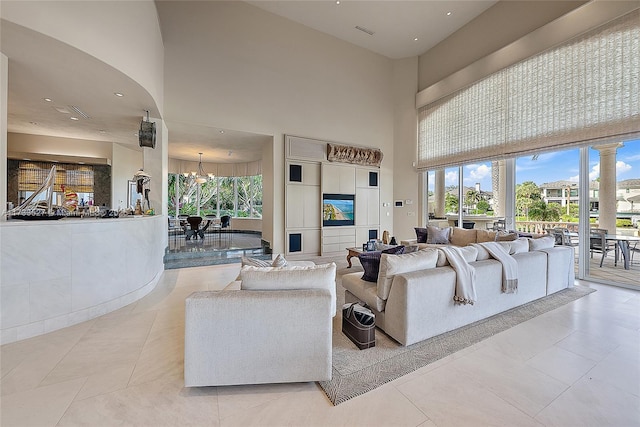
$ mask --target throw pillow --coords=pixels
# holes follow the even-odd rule
[[[273,261],[247,257],[241,257],[241,267],[247,266],[262,267],[283,267],[287,265],[287,261],[282,254],[278,254],[278,255]],[[241,280],[240,272],[235,280],[237,281]]]
[[[327,289],[331,294],[334,304],[332,304],[332,316],[335,316],[336,312],[335,302],[336,300],[336,285],[335,281],[336,273],[336,263],[332,263],[309,266],[267,267],[260,267],[248,266],[242,267],[240,275],[242,280],[241,287],[242,290],[289,290],[312,289]]]
[[[377,294],[379,298],[386,301],[389,295],[393,279],[395,275],[409,272],[432,268],[436,267],[438,257],[438,253],[437,249],[427,249],[405,254],[392,255],[390,254],[382,254],[380,262],[380,269],[377,286]]]
[[[254,258],[246,257],[242,257],[241,260],[241,264],[244,268],[244,266],[265,267],[272,267],[272,263],[271,261]]]
[[[381,253],[382,252],[376,251],[372,251],[370,252],[364,252],[358,255],[359,260],[363,268],[364,272],[362,276],[362,280],[372,282],[377,282]]]
[[[554,236],[550,235],[545,236],[540,238],[534,239],[528,239],[529,243],[529,250],[531,251],[552,248],[555,246],[555,240]]]
[[[512,254],[511,243],[513,242],[509,241],[499,241],[498,244],[504,248],[507,253]]]
[[[438,227],[432,226],[427,226],[427,239],[426,243],[433,244],[449,244],[449,237],[451,232],[451,228],[449,227],[442,229]]]
[[[495,236],[496,238],[497,233],[496,231],[492,231],[479,229],[477,231],[476,239],[477,243],[490,242],[496,241],[495,240]]]
[[[417,243],[427,243],[427,237],[428,235],[427,228],[420,228],[416,227],[414,228],[416,233]]]
[[[417,244],[415,245],[405,245],[405,248],[404,253],[408,253],[415,252],[419,250],[419,246]]]
[[[466,262],[470,263],[476,261],[478,256],[478,252],[479,252],[477,248],[473,246],[468,246],[464,247],[458,248]],[[450,264],[443,250],[438,250],[438,254],[437,267],[446,266]]]
[[[456,227],[452,229],[450,240],[451,244],[457,246],[463,247],[468,245],[472,243],[476,243],[477,230],[473,229],[465,229]]]
[[[492,258],[492,257],[489,253],[482,245],[476,244],[472,244],[472,246],[476,248],[478,252],[477,256],[476,261],[481,261],[486,260]]]
[[[512,241],[517,239],[518,238],[518,234],[514,232],[508,232],[510,233],[502,232],[498,232],[495,237],[495,241]]]
[[[400,254],[404,253],[405,246],[396,246],[382,251],[366,252],[361,253],[358,257],[364,270],[362,280],[372,282],[377,282],[379,271],[380,261],[382,253],[393,254]]]
[[[514,255],[515,254],[524,253],[529,251],[529,242],[527,238],[522,238],[522,237],[510,242],[511,247],[510,254]]]
[[[287,262],[283,255],[282,254],[278,254],[271,264],[272,267],[282,267],[287,266]]]

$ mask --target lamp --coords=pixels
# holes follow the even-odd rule
[[[200,152],[199,154],[200,158],[198,166],[198,171],[196,176],[195,177],[195,182],[199,184],[203,184],[203,183],[207,182],[207,174],[204,172],[202,164],[202,154],[204,154]]]

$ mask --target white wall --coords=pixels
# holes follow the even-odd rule
[[[393,230],[389,230],[398,242],[403,239],[415,238],[415,233],[413,228],[419,225],[420,213],[420,198],[418,188],[419,175],[413,166],[416,159],[417,145],[417,113],[414,101],[418,86],[418,57],[413,57],[394,61],[393,85],[394,103],[394,165],[393,194],[395,200],[412,201],[412,204],[406,204],[401,208],[389,207],[383,208],[383,216],[387,210],[394,210]],[[394,202],[388,200],[382,202]]]
[[[500,49],[532,31],[578,7],[587,2],[583,0],[557,0],[551,1],[522,0],[518,1],[500,1],[447,38],[419,57],[419,85],[420,91],[480,59]]]
[[[1,18],[52,37],[77,48],[97,58],[124,73],[145,88],[154,99],[161,113],[163,106],[163,66],[164,56],[162,39],[154,0],[118,1],[22,1],[2,0]]]
[[[235,231],[237,230],[260,231],[262,231],[262,219],[252,218],[231,218],[231,229]]]
[[[273,159],[263,158],[265,212],[263,219],[264,238],[270,240],[275,251],[284,251],[284,133],[381,149],[385,155],[381,170],[381,198],[392,200],[393,133],[392,60],[241,2],[159,2],[157,6],[162,23],[165,48],[165,113],[173,121],[200,124],[270,135],[274,136]],[[392,216],[383,216],[382,229],[392,228]],[[271,160],[273,165],[273,189],[268,182],[268,165]],[[273,204],[271,213],[268,206],[271,199]]]
[[[139,169],[143,167],[143,153],[138,150],[134,150],[118,144],[112,144],[112,166],[111,170],[112,174],[112,208],[117,209],[120,205],[123,209],[127,207],[127,198],[128,182]]]
[[[8,141],[7,152],[13,152],[42,154],[66,156],[82,157],[112,160],[112,143],[108,142],[82,140],[70,138],[63,138],[29,134],[13,133],[8,133]]]

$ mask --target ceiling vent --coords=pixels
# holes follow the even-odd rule
[[[85,119],[89,119],[91,117],[90,116],[80,109],[78,106],[71,105],[69,106],[54,106],[53,108],[57,111],[63,114],[67,114],[71,115],[71,114],[79,116]]]
[[[374,35],[374,32],[366,28],[359,26],[354,27],[358,30],[363,32],[369,35]]]
[[[84,119],[88,119],[91,117],[88,115],[78,107],[73,105],[72,105],[68,107],[78,115],[84,118]]]

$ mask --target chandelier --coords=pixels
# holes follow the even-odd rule
[[[207,182],[207,175],[204,171],[202,164],[202,152],[198,153],[200,158],[199,159],[198,170],[196,174],[196,172],[192,172],[193,177],[194,175],[195,181],[196,183],[201,184]]]

